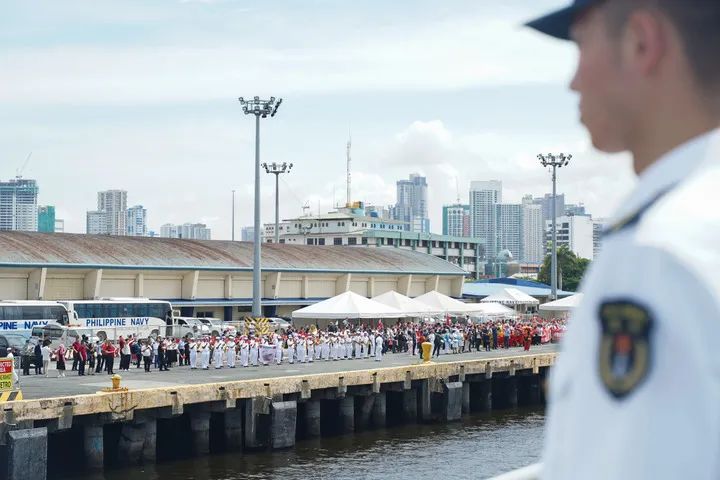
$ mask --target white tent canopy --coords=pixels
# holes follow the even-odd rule
[[[538,305],[539,301],[533,297],[515,288],[505,288],[500,291],[481,300],[484,303],[493,302],[508,305]]]
[[[544,311],[570,311],[576,308],[582,300],[583,296],[582,292],[574,295],[539,305],[539,310]]]
[[[413,299],[427,305],[432,309],[437,312],[453,314],[464,314],[472,310],[470,309],[466,303],[457,300],[433,290],[417,297]]]
[[[469,314],[474,317],[479,316],[513,316],[518,315],[516,311],[499,303],[476,303],[472,304],[466,304],[474,309],[469,312]]]
[[[401,294],[395,291],[389,291],[374,297],[373,296],[372,300],[397,309],[403,312],[406,316],[417,317],[429,316],[443,313],[442,311],[433,308],[426,304]]]
[[[395,308],[367,298],[350,291],[349,291],[309,306],[295,311],[291,314],[293,319],[366,319],[397,318],[406,316],[403,312]]]

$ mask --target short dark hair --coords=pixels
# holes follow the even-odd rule
[[[716,94],[720,93],[720,24],[720,1],[716,0],[606,0],[602,2],[611,32],[618,33],[625,25],[630,15],[638,9],[643,8],[653,9],[661,12],[669,18],[679,33],[684,45],[684,50],[697,82],[703,88]]]

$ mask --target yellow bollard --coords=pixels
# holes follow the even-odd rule
[[[427,342],[423,342],[421,345],[423,362],[426,363],[430,362],[432,351],[433,346],[431,343]]]
[[[119,375],[115,374],[111,377],[112,385],[112,389],[115,390],[119,390],[120,388],[121,377]]]

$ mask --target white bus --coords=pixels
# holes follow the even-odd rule
[[[67,326],[69,317],[66,307],[58,302],[48,301],[4,300],[0,302],[0,334],[4,332],[10,333],[11,332],[20,334],[29,337],[34,327],[42,327],[49,324],[54,325]]]
[[[68,326],[91,338],[116,340],[121,336],[135,335],[141,338],[166,334],[167,326],[171,326],[173,317],[171,304],[166,301],[157,301],[144,298],[104,298],[97,300],[76,300],[60,302],[67,308],[69,319]]]

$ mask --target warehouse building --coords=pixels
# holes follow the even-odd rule
[[[252,301],[252,271],[253,243],[247,242],[215,241],[31,232],[0,232],[0,299],[13,300],[35,299],[50,300],[93,299],[108,297],[141,297],[168,300],[186,316],[209,316],[236,321],[250,313]],[[262,267],[263,314],[267,316],[288,316],[294,310],[346,291],[370,297],[392,290],[414,297],[433,290],[455,297],[461,297],[466,272],[461,268],[433,255],[404,249],[363,249],[346,246],[320,246],[263,244]]]

